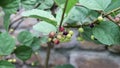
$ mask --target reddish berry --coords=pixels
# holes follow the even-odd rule
[[[59,44],[61,42],[57,39],[53,40],[54,44]]]
[[[67,35],[68,33],[69,32],[65,31],[64,30],[63,35]]]
[[[56,33],[54,32],[50,32],[49,34],[49,38],[53,38],[54,37]]]
[[[64,27],[61,26],[59,29],[60,32],[63,32],[64,31]]]
[[[120,18],[119,17],[115,17],[115,21],[118,22],[120,21]]]

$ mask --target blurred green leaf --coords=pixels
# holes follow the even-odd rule
[[[80,5],[82,5],[90,9],[95,10],[103,10],[103,11],[108,7],[111,2],[111,0],[79,0]]]
[[[15,68],[15,66],[11,63],[7,62],[9,61],[1,60],[0,63],[0,68]]]
[[[51,13],[48,12],[43,10],[34,9],[32,10],[26,11],[22,13],[22,16],[27,17],[37,18],[45,21],[55,26],[57,25],[57,23],[54,17]]]
[[[30,46],[31,45],[33,41],[33,37],[31,33],[28,31],[23,31],[19,33],[17,37],[18,41],[24,45]]]
[[[105,22],[101,22],[100,24],[95,27],[94,26],[93,33],[93,34],[97,40],[104,44],[109,45],[111,45],[116,44],[114,45],[120,44],[120,30],[119,26],[110,21],[103,21]]]
[[[68,0],[67,8],[66,9],[65,13],[68,14],[71,9],[75,6],[78,0]],[[64,7],[66,0],[55,0],[56,4],[58,4],[58,6],[62,7],[60,8],[64,8]]]
[[[4,21],[4,26],[7,32],[10,24],[10,16],[12,13],[16,13],[16,9],[17,10],[19,6],[18,2],[19,4],[19,0],[2,0],[0,3],[0,8],[1,6],[4,12],[5,12]]]
[[[16,48],[14,52],[16,56],[20,59],[24,61],[29,60],[27,59],[31,58],[32,53],[32,49],[30,47],[26,46],[20,46]]]
[[[45,1],[41,2],[41,5],[37,8],[40,9],[49,9],[53,6],[54,2],[54,0],[43,0]]]
[[[15,45],[15,40],[9,35],[7,34],[9,33],[4,33],[0,34],[0,55],[10,55],[14,49]]]
[[[109,6],[104,10],[107,12],[109,12],[117,8],[120,8],[120,0],[112,0],[112,1]]]
[[[40,49],[40,45],[41,43],[39,38],[35,37],[34,37],[33,41],[30,47],[32,47],[33,51],[35,51],[39,49]]]
[[[51,31],[56,32],[57,30],[58,29],[54,26],[46,22],[42,21],[43,22],[38,23],[32,27],[34,28],[33,29],[36,31],[40,34],[41,33],[45,35],[48,35]]]

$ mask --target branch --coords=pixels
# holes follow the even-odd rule
[[[59,28],[61,27],[63,22],[66,9],[67,8],[68,0],[66,0],[64,8],[61,19],[60,23]]]
[[[106,17],[113,22],[117,23],[116,22],[114,19],[114,17],[113,19],[111,15],[107,15]]]
[[[48,43],[47,51],[45,63],[45,68],[48,68],[49,64],[50,55],[51,45],[52,47],[51,43],[52,42]]]
[[[105,16],[110,15],[112,13],[120,10],[120,7],[117,8],[111,11],[104,15]]]

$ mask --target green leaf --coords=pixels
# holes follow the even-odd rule
[[[6,13],[4,17],[4,24],[3,22],[4,27],[6,30],[7,31],[8,31],[10,23],[10,14],[7,14],[7,12],[4,13]]]
[[[82,38],[88,41],[89,41],[93,42],[97,44],[102,44],[97,40],[93,40],[91,39],[91,35],[93,35],[92,29],[94,29],[89,27],[90,26],[85,26],[83,27],[84,31],[85,32],[81,33]]]
[[[0,63],[0,68],[15,68],[15,66],[11,63],[7,62],[9,61],[1,60]]]
[[[73,8],[68,15],[67,22],[70,23],[81,22],[82,25],[82,23],[85,19],[89,13],[91,11],[86,8],[82,7],[77,7],[77,6]]]
[[[18,2],[19,4],[19,0],[4,0],[0,2],[0,8],[1,6],[4,12],[5,12],[4,21],[4,26],[6,30],[7,32],[10,24],[10,14],[15,13],[16,13],[16,9],[17,10],[19,6]]]
[[[31,46],[33,50],[34,51],[35,51],[39,49],[40,49],[40,39],[36,37],[35,36],[31,45]]]
[[[29,60],[27,59],[31,58],[32,52],[32,48],[31,48],[27,46],[20,46],[16,48],[14,52],[16,56],[20,59],[24,61]]]
[[[40,9],[49,9],[53,6],[54,2],[53,0],[43,0],[45,1],[41,2],[41,5],[37,8]]]
[[[0,2],[0,5],[7,14],[15,13],[19,6],[18,2],[19,4],[19,0],[4,0]]]
[[[43,22],[37,23],[37,24],[33,26],[33,29],[38,32],[40,32],[44,34],[44,35],[48,35],[51,31],[56,32],[57,30],[58,29],[54,26],[46,22],[42,21]],[[41,33],[39,33],[39,34],[40,34]]]
[[[75,67],[69,64],[65,64],[63,65],[59,65],[53,68],[75,68]]]
[[[19,33],[17,37],[18,41],[24,45],[30,46],[33,41],[33,37],[31,33],[28,31],[23,31]]]
[[[103,22],[102,22],[93,29],[93,33],[96,39],[102,43],[107,45],[111,45],[115,44],[117,44],[115,45],[120,44],[120,29],[117,25],[110,21],[105,21]]]
[[[68,14],[69,12],[74,6],[77,2],[79,0],[68,0],[67,8],[66,9],[65,13]],[[61,6],[59,7],[64,8],[64,3],[65,5],[66,0],[55,0],[56,4],[58,4],[58,6]]]
[[[46,44],[48,41],[48,37],[46,36],[44,36],[40,38],[41,45],[42,44]]]
[[[28,10],[33,9],[36,4],[38,0],[20,0],[20,3],[22,7]]]
[[[104,11],[108,6],[111,2],[111,0],[79,0],[79,3],[84,6],[90,9],[95,10],[103,10]]]
[[[0,33],[0,55],[7,55],[11,54],[14,49],[15,45],[15,41],[11,36],[6,33],[2,33],[1,35]]]
[[[22,16],[29,17],[37,18],[45,21],[56,26],[57,25],[57,21],[56,23],[54,16],[50,13],[46,11],[42,10],[34,9],[32,10],[26,11],[22,13]]]
[[[120,0],[112,0],[112,1],[109,6],[104,10],[107,12],[109,12],[117,8],[120,8]]]

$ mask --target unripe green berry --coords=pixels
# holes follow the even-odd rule
[[[53,40],[50,38],[48,38],[48,42],[51,42]]]
[[[34,66],[36,64],[33,62],[32,61],[31,66]]]
[[[8,59],[8,62],[12,62],[12,59]]]
[[[79,41],[83,41],[84,39],[82,37],[78,37],[77,40]]]
[[[75,33],[71,30],[70,29],[69,34],[73,35]]]
[[[101,16],[99,16],[98,18],[98,22],[99,20],[100,22],[103,21],[103,17]]]
[[[65,37],[70,38],[72,37],[71,34],[69,34]]]
[[[85,32],[84,31],[84,29],[82,27],[77,30],[81,33]]]
[[[95,39],[94,35],[91,35],[91,39],[94,40],[95,40]]]
[[[57,38],[60,39],[63,37],[61,35],[57,35]]]
[[[15,63],[16,63],[16,59],[12,59],[12,62]]]

